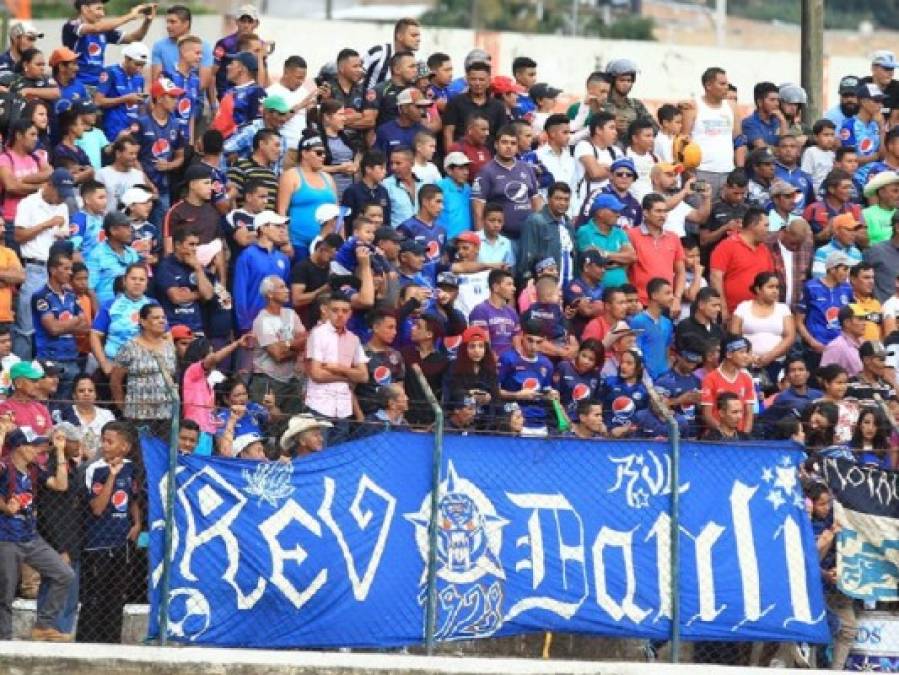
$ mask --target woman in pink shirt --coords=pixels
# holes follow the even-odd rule
[[[240,339],[233,341],[218,351],[214,351],[210,342],[204,337],[197,338],[187,347],[182,365],[183,373],[181,380],[182,394],[183,418],[193,420],[199,425],[201,432],[200,438],[194,454],[201,455],[212,455],[213,439],[216,429],[214,417],[215,399],[213,388],[209,381],[209,375],[218,364],[227,358],[238,348],[251,349],[253,338],[251,334],[245,334]]]

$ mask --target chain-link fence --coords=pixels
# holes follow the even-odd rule
[[[38,628],[52,628],[62,636],[36,634],[37,639],[72,639],[89,642],[132,641],[147,617],[148,581],[160,591],[158,636],[162,643],[192,630],[189,622],[205,622],[209,611],[170,585],[171,564],[181,564],[182,544],[174,530],[177,453],[212,454],[274,460],[292,455],[279,441],[289,427],[290,411],[302,410],[302,392],[277,396],[267,387],[233,381],[219,388],[216,406],[209,410],[219,433],[205,436],[183,420],[180,402],[173,406],[170,418],[143,425],[140,431],[161,438],[169,447],[169,466],[161,482],[147,481],[135,424],[120,424],[112,441],[100,436],[102,427],[90,422],[101,416],[74,402],[50,401],[56,428],[68,437],[52,439],[46,460],[39,458],[32,505],[38,532],[71,572],[65,580],[44,559],[45,578],[26,564],[20,566],[16,611],[16,637],[28,637],[31,627],[21,618],[36,612]],[[819,496],[815,461],[785,462],[782,447],[755,450],[759,473],[752,487],[735,489],[735,476],[745,476],[745,467],[716,460],[718,444],[693,444],[684,458],[672,427],[664,476],[642,473],[648,484],[666,482],[668,530],[659,553],[659,595],[671,618],[669,634],[655,640],[621,641],[598,656],[637,659],[737,665],[826,665],[834,658],[833,649],[791,640],[780,642],[753,640],[752,622],[770,611],[770,587],[783,589],[784,577],[797,584],[797,561],[804,553],[790,547],[805,543],[789,518],[763,533],[767,540],[756,543],[753,563],[741,547],[722,551],[714,527],[691,532],[687,524],[697,508],[709,508],[708,497],[701,489],[676,490],[685,467],[692,473],[700,464],[709,480],[729,486],[730,492],[717,494],[719,508],[728,503],[730,512],[720,517],[719,527],[736,527],[759,516],[761,505],[775,513],[786,503],[809,508]],[[406,428],[402,418],[419,414],[417,426],[433,446],[431,488],[426,531],[426,574],[418,604],[424,616],[423,642],[431,648],[442,636],[441,583],[437,574],[439,548],[437,514],[448,476],[440,455],[444,439],[464,434],[471,448],[479,447],[479,438],[505,437],[514,456],[519,435],[509,421],[516,409],[495,405],[466,419],[456,401],[429,399],[427,382],[418,381],[420,395],[407,401],[381,391],[366,403],[370,410],[365,420],[330,430],[332,442],[368,438],[372,448],[390,447],[388,431]],[[753,585],[745,615],[730,622],[734,630],[711,641],[695,641],[685,629],[727,614],[716,602],[715,587]],[[162,566],[150,570],[148,548],[153,526],[149,514],[150,490],[156,490],[165,509]],[[580,648],[558,633],[545,635],[540,651],[544,656],[578,656]],[[827,597],[832,616],[847,615],[846,604],[829,586]],[[570,423],[546,401],[552,435]],[[828,572],[823,561],[820,568],[802,570],[814,582]],[[775,569],[760,548],[780,551]],[[851,642],[854,635],[836,625],[833,632]],[[722,577],[722,557],[731,557],[731,570]],[[226,565],[205,571],[220,576],[227,573]],[[544,440],[549,453],[556,440]],[[66,474],[65,490],[56,478]],[[40,624],[50,611],[54,621]],[[355,508],[349,498],[340,508]],[[117,454],[128,460],[120,469]],[[749,525],[750,536],[762,536]]]

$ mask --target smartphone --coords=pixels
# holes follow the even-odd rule
[[[693,183],[691,188],[692,192],[701,193],[699,192],[704,192],[708,189],[709,185],[707,181],[703,180],[697,180],[693,182]]]
[[[151,5],[141,9],[139,13],[149,16],[152,14],[153,8],[157,5]]]

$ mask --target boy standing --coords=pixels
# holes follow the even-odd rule
[[[515,258],[510,240],[506,236],[501,234],[505,222],[503,205],[495,203],[488,203],[484,208],[484,228],[479,233],[481,244],[478,254],[478,261],[482,263],[503,263],[511,269],[515,263]]]

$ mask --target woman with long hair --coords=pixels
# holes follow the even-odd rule
[[[456,400],[469,396],[475,399],[479,416],[484,415],[499,402],[499,390],[496,359],[489,345],[489,336],[483,328],[473,325],[463,332],[458,354],[448,373],[448,384],[444,389],[447,400]]]
[[[82,373],[75,378],[73,385],[73,404],[65,407],[62,412],[62,419],[71,423],[81,429],[83,433],[83,442],[90,459],[94,458],[99,448],[101,432],[106,423],[116,418],[110,410],[96,405],[97,391],[93,378],[89,375]]]
[[[53,164],[58,167],[65,166],[71,173],[76,184],[84,183],[94,177],[94,170],[90,163],[90,159],[84,150],[75,144],[82,137],[86,129],[82,116],[77,109],[71,108],[58,116],[57,121],[58,132],[60,136],[60,142],[53,148],[52,157]]]
[[[34,152],[48,159],[51,146],[50,134],[49,130],[50,124],[49,106],[46,102],[39,100],[31,100],[22,112],[22,118],[31,121],[38,131],[38,142]]]
[[[776,384],[779,371],[782,369],[785,356],[795,342],[796,332],[794,317],[786,304],[778,301],[780,289],[780,281],[774,272],[762,272],[756,275],[750,289],[754,294],[754,298],[740,303],[736,308],[731,318],[730,331],[737,335],[744,335],[752,346],[752,370],[765,370],[769,383]]]
[[[845,399],[848,388],[848,373],[843,367],[836,364],[828,364],[817,369],[816,374],[822,386],[823,395],[821,400],[828,401],[836,405],[838,410],[838,420],[835,426],[834,443],[845,444],[850,441],[859,413],[858,404],[854,401]]]
[[[593,339],[587,339],[580,344],[575,358],[564,361],[557,366],[555,374],[556,387],[560,395],[560,403],[565,407],[570,418],[576,420],[576,408],[579,401],[597,398],[600,385],[600,371],[604,358],[604,350],[601,342]]]
[[[234,427],[233,434],[235,438],[247,434],[253,434],[263,437],[268,435],[270,422],[276,421],[282,417],[281,411],[276,407],[274,394],[268,393],[263,400],[262,404],[250,400],[248,389],[243,379],[238,375],[233,375],[218,388],[218,407],[214,415],[214,422],[216,426],[215,434],[217,441],[221,440],[222,435],[232,417],[237,417]]]
[[[849,445],[850,449],[855,453],[856,461],[860,464],[886,469],[896,468],[897,450],[891,447],[889,440],[890,428],[887,418],[879,408],[871,406],[861,408]]]
[[[649,402],[649,394],[643,382],[644,368],[642,358],[636,350],[628,350],[619,355],[618,374],[607,379],[604,384],[601,395],[606,426],[612,438],[620,438],[631,435],[637,429],[634,420],[637,411],[648,408]]]

